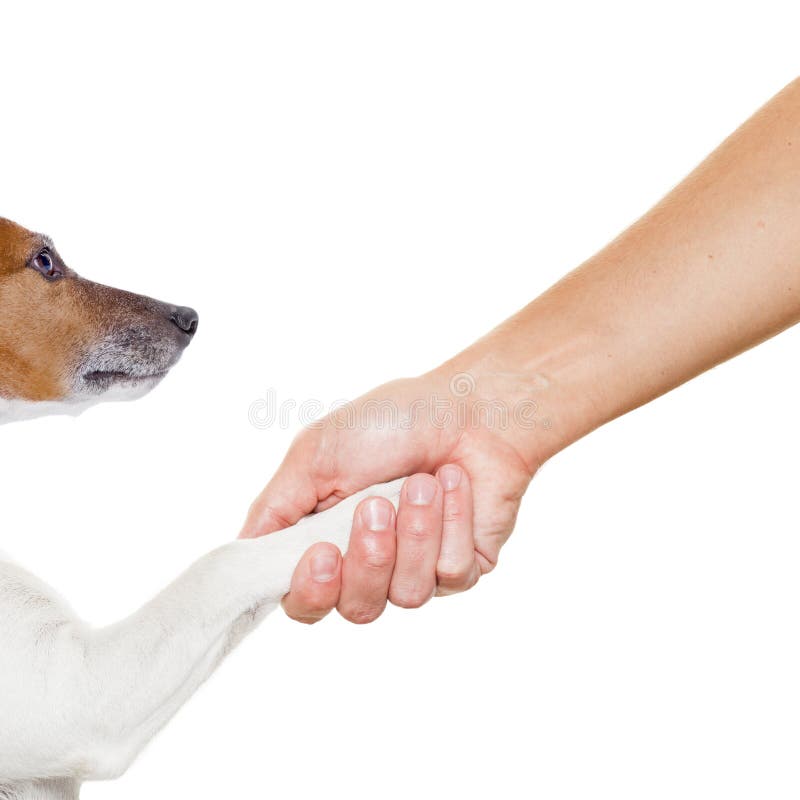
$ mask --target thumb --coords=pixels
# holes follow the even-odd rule
[[[310,473],[309,466],[312,462],[312,454],[297,440],[291,447],[276,473],[250,507],[247,518],[238,538],[255,538],[295,524],[300,519],[314,510],[320,500],[319,488]]]

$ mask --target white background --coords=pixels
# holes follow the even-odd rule
[[[272,473],[298,426],[256,430],[247,409],[272,387],[280,399],[333,401],[437,364],[536,295],[629,224],[763,102],[797,74],[797,22],[792,3],[487,3],[460,2],[140,3],[6,3],[2,13],[2,176],[0,214],[51,234],[68,264],[89,277],[200,309],[200,332],[179,367],[152,395],[135,404],[101,407],[76,420],[52,418],[1,429],[2,547],[56,585],[84,616],[101,624],[130,612],[205,550],[236,535],[250,501]],[[360,629],[333,617],[309,629],[275,614],[223,667],[121,781],[85,787],[85,798],[347,797],[706,798],[798,797],[800,554],[797,493],[800,331],[791,331],[585,439],[547,464],[533,484],[499,568],[469,594],[437,601],[416,613],[391,609],[378,623]]]

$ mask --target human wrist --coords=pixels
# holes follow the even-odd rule
[[[449,421],[446,426],[459,436],[466,434],[503,440],[514,449],[532,477],[542,464],[562,448],[550,411],[553,405],[553,388],[538,374],[529,375],[501,364],[491,356],[466,351],[457,357],[439,366],[425,377],[445,400],[442,404]]]
[[[576,326],[574,330],[554,333],[532,318],[524,320],[524,331],[519,324],[503,325],[431,372],[436,385],[447,388],[453,403],[468,403],[469,409],[467,423],[491,430],[513,446],[533,473],[547,460],[605,421],[604,415],[605,401],[594,378],[600,372],[598,334],[590,325]]]

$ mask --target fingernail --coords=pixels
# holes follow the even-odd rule
[[[335,553],[324,551],[313,556],[311,560],[311,574],[314,581],[322,583],[331,581],[337,575],[338,557]]]
[[[439,470],[438,477],[445,491],[451,491],[457,488],[461,479],[461,469],[453,465],[445,465]]]
[[[420,474],[409,478],[405,485],[406,489],[406,496],[409,502],[415,505],[430,505],[433,501],[436,495],[436,481],[432,476]]]
[[[390,505],[385,501],[379,498],[369,498],[362,507],[361,512],[362,521],[370,531],[381,531],[387,529],[390,525],[392,513]]]

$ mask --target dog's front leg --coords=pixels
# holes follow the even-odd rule
[[[54,780],[34,781],[14,784],[13,786],[0,786],[0,800],[78,800],[80,792],[80,783],[71,779],[52,779]]]
[[[213,670],[230,649],[270,611],[276,607],[288,589],[293,571],[305,549],[317,541],[331,541],[346,550],[355,506],[365,496],[379,494],[397,503],[402,480],[374,487],[345,500],[332,509],[308,517],[293,527],[259,539],[234,541],[205,556],[141,610],[120,623],[101,630],[86,632],[83,638],[87,698],[91,705],[98,746],[94,777],[109,777],[121,773],[145,744],[159,730]]]

